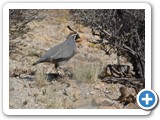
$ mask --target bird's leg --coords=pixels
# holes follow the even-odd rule
[[[59,65],[57,64],[55,64],[55,69],[57,74],[59,74],[58,69]]]

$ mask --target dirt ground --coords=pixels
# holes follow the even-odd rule
[[[9,109],[67,109],[71,108],[78,109],[82,108],[84,109],[88,109],[92,108],[97,109],[123,109],[127,108],[135,109],[140,107],[135,103],[130,103],[124,106],[124,103],[117,100],[122,94],[120,91],[120,88],[124,88],[128,95],[133,95],[134,97],[136,93],[134,89],[125,86],[120,84],[108,84],[100,80],[98,76],[107,64],[116,64],[116,55],[114,52],[109,56],[105,54],[105,52],[100,49],[100,46],[89,42],[89,41],[98,39],[91,34],[91,29],[82,25],[73,23],[69,18],[69,14],[68,10],[49,10],[41,12],[47,16],[41,21],[37,21],[33,20],[27,24],[30,29],[30,31],[15,39],[10,40],[10,44],[14,44],[15,48],[10,51],[9,72],[10,72],[9,87]],[[77,44],[77,48],[76,53],[73,58],[63,65],[61,67],[61,76],[56,77],[52,77],[52,73],[56,73],[55,72],[54,64],[48,63],[43,63],[36,66],[31,65],[37,60],[50,48],[64,41],[67,36],[70,32],[67,28],[67,25],[71,26],[75,30],[77,30],[81,38]],[[127,62],[125,58],[121,58],[121,63],[129,65],[132,67],[130,63]]]

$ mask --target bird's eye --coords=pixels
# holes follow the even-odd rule
[[[79,34],[73,34],[72,37],[74,37],[78,35]]]

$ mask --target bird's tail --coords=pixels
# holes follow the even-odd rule
[[[32,66],[34,66],[38,64],[40,62],[38,61],[32,64]]]

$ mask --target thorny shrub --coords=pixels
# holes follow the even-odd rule
[[[86,26],[89,26],[92,30],[92,34],[95,35],[99,36],[99,40],[97,40],[97,44],[102,44],[100,45],[105,46],[109,44],[111,48],[115,49],[115,51],[117,54],[117,64],[120,64],[119,57],[119,56],[123,56],[127,58],[128,61],[132,64],[134,69],[132,70],[136,73],[133,76],[137,78],[144,78],[145,62],[145,10],[143,9],[77,9],[73,10],[70,10],[72,20],[76,21],[76,23],[82,24]],[[110,51],[106,49],[102,49],[107,53],[105,54],[109,54]],[[106,47],[101,47],[104,48]]]

